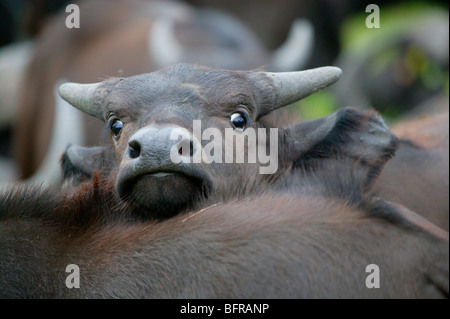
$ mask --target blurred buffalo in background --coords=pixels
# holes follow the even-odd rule
[[[0,55],[4,84],[1,89],[3,126],[14,123],[12,134],[12,153],[17,174],[12,166],[2,174],[9,177],[51,183],[59,180],[58,160],[67,145],[71,143],[85,145],[99,144],[98,136],[103,127],[102,122],[82,120],[78,114],[55,94],[55,88],[63,81],[94,82],[100,79],[121,74],[127,76],[148,72],[181,62],[195,63],[215,67],[244,70],[262,67],[272,71],[288,71],[302,68],[308,59],[312,40],[312,29],[307,21],[293,21],[290,38],[280,47],[272,52],[265,49],[253,32],[238,20],[227,14],[213,9],[201,8],[196,9],[184,3],[173,1],[146,1],[142,0],[122,1],[92,0],[79,2],[81,26],[78,30],[66,28],[65,22],[68,15],[65,11],[59,12],[44,22],[37,18],[42,18],[42,4],[31,11],[30,33],[37,33],[34,40],[3,49]]]

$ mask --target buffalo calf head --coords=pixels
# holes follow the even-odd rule
[[[298,72],[276,73],[248,71],[231,71],[212,69],[195,65],[179,64],[159,71],[126,78],[114,78],[93,84],[65,83],[60,88],[60,95],[71,104],[82,111],[105,121],[113,143],[113,151],[106,157],[100,149],[86,149],[73,146],[68,148],[64,156],[66,175],[79,175],[90,176],[93,169],[103,170],[106,164],[110,179],[114,179],[117,194],[128,202],[145,208],[152,217],[165,218],[194,206],[199,200],[212,194],[227,194],[242,192],[281,175],[280,172],[296,166],[299,160],[335,155],[340,152],[368,163],[380,156],[392,142],[392,135],[379,117],[371,113],[363,113],[350,109],[344,109],[323,119],[300,123],[285,129],[270,128],[259,119],[272,111],[295,102],[336,82],[342,73],[338,68],[328,67]],[[328,147],[334,140],[336,145]]]

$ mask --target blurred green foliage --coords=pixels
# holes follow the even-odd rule
[[[418,26],[421,22],[437,14],[442,15],[442,6],[431,1],[404,1],[394,5],[380,7],[380,19],[381,29],[371,29],[364,27],[368,13],[363,11],[346,19],[339,30],[341,46],[341,50],[357,55],[369,54],[376,51],[379,44],[386,43],[392,38],[401,34],[414,27]],[[412,45],[403,53],[399,47],[390,47],[376,53],[368,66],[369,72],[373,75],[377,75],[387,68],[392,67],[393,61],[400,60],[404,68],[407,72],[401,80],[406,82],[413,83],[418,80],[426,88],[430,90],[441,90],[448,98],[449,94],[449,74],[448,69],[444,70],[439,64],[432,60],[431,61],[419,46]],[[336,99],[333,95],[332,90],[328,89],[319,92],[295,104],[302,120],[307,120],[325,116],[338,109],[342,105],[337,105]],[[387,118],[394,119],[399,116],[401,111],[394,107],[387,107],[383,114]]]
[[[334,96],[330,90],[323,90],[312,95],[296,103],[296,110],[298,110],[300,118],[303,120],[308,120],[323,117],[328,115],[336,111],[339,107],[336,100]]]
[[[363,27],[365,23],[368,13],[362,12],[348,18],[342,25],[340,31],[341,50],[363,51],[376,45],[376,43],[404,32],[420,24],[424,20],[436,14],[441,14],[442,7],[438,4],[428,1],[402,1],[401,3],[380,8],[380,29],[371,29]]]

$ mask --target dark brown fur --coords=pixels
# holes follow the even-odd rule
[[[165,221],[136,221],[129,207],[118,199],[108,183],[104,184],[96,177],[82,185],[71,195],[48,190],[30,189],[14,190],[0,201],[0,297],[40,298],[44,297],[169,298],[433,298],[448,296],[449,241],[447,233],[426,228],[409,217],[409,213],[373,198],[370,192],[363,192],[367,171],[353,168],[347,161],[330,160],[322,163],[321,168],[314,173],[308,170],[287,189],[275,191],[260,189],[256,198],[251,196],[241,200],[234,200],[224,196],[206,201],[201,210],[193,210],[187,215],[179,215]],[[81,278],[80,289],[65,288],[65,266],[72,263],[80,266]],[[375,263],[381,268],[381,286],[378,290],[365,288],[366,266]],[[345,194],[361,194],[351,199]]]

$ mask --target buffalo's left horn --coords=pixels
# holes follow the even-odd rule
[[[59,93],[62,98],[69,103],[78,109],[88,114],[103,120],[104,119],[104,115],[100,108],[96,106],[95,99],[95,95],[96,91],[102,83],[83,84],[73,83],[68,83],[62,84],[59,88]]]
[[[273,89],[275,94],[275,99],[272,105],[263,111],[263,113],[267,113],[271,111],[293,103],[333,84],[338,81],[342,74],[342,70],[336,67],[321,67],[319,68],[295,72],[282,72],[278,73],[262,72],[261,73],[272,80]]]

